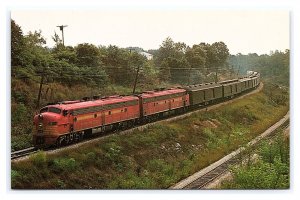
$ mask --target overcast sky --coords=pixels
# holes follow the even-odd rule
[[[155,10],[113,10],[105,11],[101,10],[97,11],[80,11],[76,10],[70,11],[47,11],[43,10],[39,11],[32,11],[28,10],[24,11],[12,11],[11,16],[22,29],[24,34],[36,30],[42,30],[42,35],[46,38],[47,46],[53,47],[54,43],[50,36],[54,36],[54,31],[61,36],[61,33],[57,25],[69,25],[64,29],[65,37],[65,45],[69,45],[74,46],[80,43],[91,43],[97,45],[116,45],[120,47],[136,46],[141,47],[146,50],[151,49],[157,49],[164,39],[169,36],[176,42],[183,42],[190,46],[202,42],[210,43],[222,41],[227,45],[231,54],[241,53],[246,54],[251,53],[268,54],[272,51],[289,49],[289,35],[290,28],[289,15],[289,11],[259,10],[255,11],[239,10],[169,10],[157,9]]]

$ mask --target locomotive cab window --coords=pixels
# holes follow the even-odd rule
[[[125,107],[124,112],[127,112],[127,108],[126,109]]]
[[[61,109],[54,107],[49,107],[48,113],[49,112],[60,114],[61,113]]]
[[[48,111],[48,107],[44,107],[46,108],[42,108],[40,111],[40,113],[43,113]]]
[[[111,111],[109,111],[108,114],[111,115]]]

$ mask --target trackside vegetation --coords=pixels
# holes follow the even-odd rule
[[[65,150],[56,154],[48,155],[42,151],[31,156],[30,159],[11,163],[11,185],[13,189],[117,189],[121,188],[136,189],[155,189],[168,188],[182,179],[216,161],[244,144],[261,133],[285,115],[289,108],[289,91],[272,84],[265,84],[263,91],[252,95],[210,111],[199,112],[180,120],[169,122],[163,122],[153,125],[142,131],[136,130],[127,134],[116,134],[98,141],[83,145],[75,149]],[[286,187],[285,183],[274,185],[274,188]],[[279,162],[278,156],[273,159],[274,165]],[[266,165],[266,170],[272,166]],[[281,170],[286,170],[283,166]]]
[[[232,178],[223,182],[219,188],[226,189],[288,189],[290,185],[289,180],[289,168],[290,164],[289,149],[289,136],[283,135],[281,129],[281,133],[275,139],[271,141],[266,141],[261,144],[256,152],[255,152],[258,157],[259,158],[250,160],[246,164],[231,168]]]

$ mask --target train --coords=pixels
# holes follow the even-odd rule
[[[146,91],[138,94],[130,95],[118,95],[103,97],[95,96],[91,99],[85,98],[80,100],[68,101],[64,101],[53,104],[49,104],[41,109],[34,117],[34,122],[33,143],[36,148],[43,148],[52,146],[58,147],[81,141],[85,138],[97,134],[101,134],[116,130],[123,130],[141,124],[143,124],[173,115],[177,115],[221,101],[225,101],[259,86],[260,82],[260,73],[252,71],[245,76],[234,79],[224,81],[191,85],[165,89],[158,89],[151,91]]]

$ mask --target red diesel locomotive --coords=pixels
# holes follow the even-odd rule
[[[34,118],[35,129],[33,137],[33,142],[35,146],[42,147],[54,145],[59,146],[79,141],[85,136],[103,132],[110,130],[119,129],[130,127],[135,124],[142,123],[167,115],[179,112],[183,112],[189,104],[189,96],[185,90],[176,88],[160,91],[148,91],[138,95],[128,96],[110,96],[99,99],[86,101],[67,101],[52,105],[47,106],[41,109],[39,114],[37,114]]]

